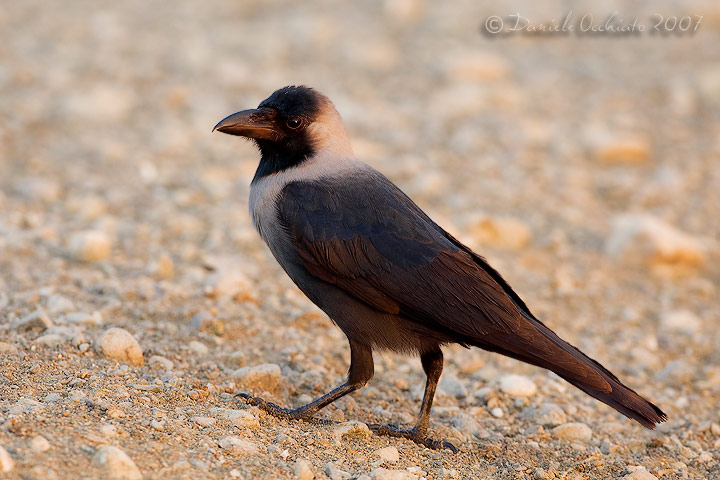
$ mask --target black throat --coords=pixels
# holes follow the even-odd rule
[[[301,164],[315,153],[310,142],[305,141],[301,142],[282,142],[278,143],[261,140],[255,140],[261,152],[261,158],[253,179],[253,182],[266,176],[278,173]]]

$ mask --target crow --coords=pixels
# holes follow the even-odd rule
[[[348,338],[351,356],[347,382],[302,407],[289,409],[246,394],[240,394],[247,402],[281,418],[311,420],[320,409],[367,384],[374,374],[373,348],[418,355],[427,378],[419,416],[414,427],[405,429],[392,425],[369,425],[376,434],[407,438],[425,447],[457,449],[450,443],[428,437],[429,417],[435,392],[443,367],[442,346],[453,343],[479,348],[551,370],[576,387],[650,429],[667,418],[659,408],[622,383],[613,373],[561,338],[535,317],[521,298],[486,260],[441,228],[389,179],[355,157],[339,114],[327,96],[305,86],[290,86],[277,90],[254,109],[240,111],[221,120],[212,130],[253,139],[262,155],[251,185],[249,206],[253,224],[280,265],[302,292],[326,313]]]

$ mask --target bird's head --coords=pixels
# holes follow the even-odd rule
[[[353,155],[339,114],[329,99],[313,89],[303,86],[288,86],[278,90],[259,104],[258,108],[240,111],[221,120],[213,129],[228,134],[246,137],[253,140],[260,149],[262,157],[259,169],[268,170],[264,173],[273,173],[295,166],[312,157],[321,151],[342,156]]]

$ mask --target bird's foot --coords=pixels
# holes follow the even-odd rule
[[[402,429],[393,425],[388,425],[372,424],[368,426],[375,434],[409,439],[420,445],[424,446],[431,449],[438,450],[445,448],[450,450],[454,453],[458,453],[458,449],[451,443],[444,440],[439,440],[428,437],[426,433],[416,428],[406,429]]]
[[[329,420],[313,418],[317,410],[304,406],[293,409],[288,409],[267,401],[261,398],[252,396],[245,393],[238,393],[235,397],[241,397],[250,405],[255,406],[263,410],[267,413],[275,417],[288,420],[300,420],[312,423],[325,424],[331,424],[335,422]]]

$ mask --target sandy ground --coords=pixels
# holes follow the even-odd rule
[[[653,4],[664,15],[704,15],[695,35],[541,38],[518,35],[489,39],[478,32],[486,16],[519,13],[538,21],[568,13],[561,2],[500,7],[475,2],[375,1],[340,7],[331,2],[128,1],[111,4],[25,0],[5,4],[0,15],[0,265],[0,467],[2,478],[314,478],[500,478],[505,479],[720,478],[720,304],[718,300],[720,217],[720,9],[712,3]],[[343,115],[357,155],[393,179],[441,224],[491,260],[543,321],[667,411],[670,420],[651,433],[547,372],[482,351],[447,347],[445,372],[432,417],[432,432],[457,444],[461,453],[427,450],[407,441],[367,435],[353,424],[317,425],[276,420],[234,398],[236,391],[252,391],[285,405],[299,405],[341,383],[350,358],[344,335],[287,280],[251,226],[247,212],[248,188],[259,156],[246,141],[209,132],[224,115],[253,106],[281,86],[301,82],[329,94]],[[376,376],[368,387],[324,410],[324,417],[339,422],[413,422],[424,381],[418,359],[377,353]],[[110,339],[100,337],[111,328],[124,328],[136,340],[113,358]],[[652,13],[615,2],[612,8],[649,24]]]

